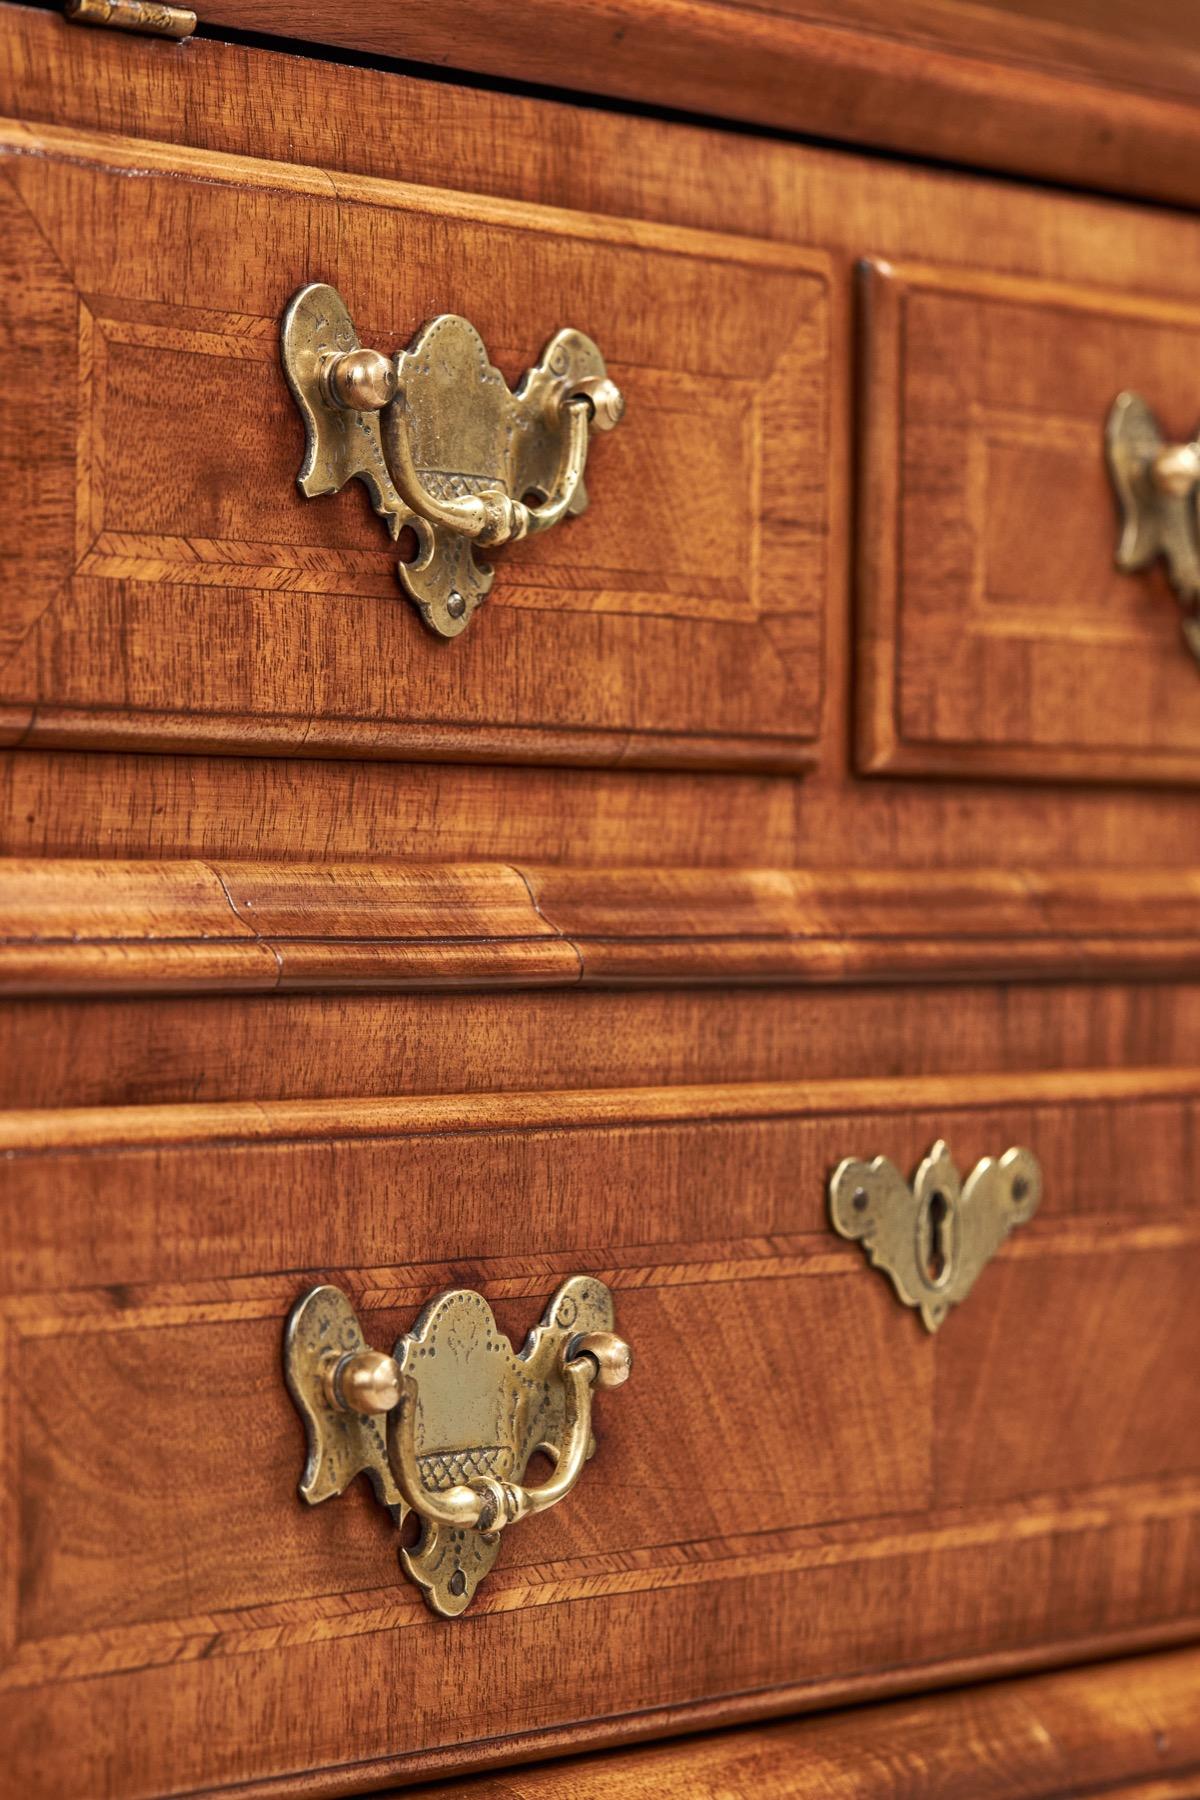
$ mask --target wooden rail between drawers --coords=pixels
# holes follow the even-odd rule
[[[415,1800],[604,1800],[685,1800],[698,1794],[753,1794],[764,1800],[796,1794],[797,1770],[804,1769],[804,1793],[835,1800],[954,1800],[969,1793],[973,1800],[1047,1800],[1068,1790],[1079,1800],[1101,1793],[1113,1800],[1179,1800],[1200,1790],[1200,1650],[1190,1649],[1097,1667],[1054,1672],[965,1693],[941,1694],[806,1720],[710,1735],[630,1752],[556,1762],[536,1769],[405,1791]]]
[[[820,983],[1194,975],[1200,971],[1200,870],[752,870],[521,868],[505,864],[306,864],[184,861],[138,862],[11,859],[0,863],[0,991],[9,995],[84,992],[233,992],[758,983]]]

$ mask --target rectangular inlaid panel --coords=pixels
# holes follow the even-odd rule
[[[0,1244],[5,1483],[0,1753],[30,1796],[155,1796],[167,1767],[177,1788],[353,1790],[456,1760],[469,1767],[519,1740],[527,1751],[624,1735],[630,1726],[798,1708],[1126,1644],[1170,1641],[1200,1624],[1200,1438],[1195,1407],[1200,1222],[1189,1160],[1200,1118],[1200,1070],[1147,1069],[379,1100],[204,1105],[9,1114],[0,1124],[7,1201]],[[477,1286],[518,1343],[563,1275],[586,1269],[608,1281],[638,1362],[630,1385],[598,1400],[598,1452],[566,1502],[506,1533],[499,1562],[460,1622],[435,1620],[398,1571],[394,1530],[364,1483],[312,1510],[297,1498],[305,1435],[283,1384],[280,1343],[289,1307],[322,1278],[351,1293],[370,1342],[386,1348],[439,1288]],[[826,1181],[842,1155],[889,1155],[907,1174],[941,1132],[965,1171],[979,1155],[1025,1143],[1041,1157],[1046,1187],[1039,1215],[1009,1239],[935,1338],[826,1218]]]
[[[12,735],[97,743],[133,742],[345,754],[798,767],[811,760],[818,729],[830,521],[831,331],[825,258],[789,247],[619,219],[600,218],[160,146],[0,127],[0,247],[10,331],[9,374],[0,400],[6,580],[0,602],[0,694]],[[619,430],[592,438],[586,514],[496,555],[493,592],[464,635],[449,643],[429,634],[401,590],[387,533],[358,482],[337,496],[304,501],[296,487],[305,434],[279,365],[279,320],[292,293],[313,279],[338,286],[365,341],[391,353],[437,312],[465,313],[511,383],[564,324],[594,336],[628,402]]]
[[[861,401],[863,501],[859,514],[861,620],[858,707],[860,765],[865,771],[1200,783],[1200,674],[1180,631],[1180,609],[1161,562],[1137,575],[1121,574],[1114,563],[1119,519],[1105,459],[1105,421],[1118,392],[1141,392],[1176,442],[1190,439],[1200,415],[1200,309],[1131,295],[952,270],[874,262],[865,269]]]

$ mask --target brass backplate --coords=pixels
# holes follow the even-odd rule
[[[470,1290],[449,1290],[432,1299],[392,1352],[402,1380],[415,1396],[415,1448],[423,1485],[436,1493],[488,1476],[504,1483],[521,1483],[531,1458],[539,1450],[556,1460],[564,1438],[564,1385],[560,1370],[565,1348],[581,1336],[613,1330],[613,1298],[603,1282],[580,1274],[559,1287],[519,1354],[499,1328],[486,1298]],[[377,1496],[399,1526],[411,1510],[390,1469],[383,1418],[366,1418],[338,1407],[330,1391],[330,1371],[341,1359],[367,1347],[349,1298],[336,1288],[322,1285],[305,1296],[292,1312],[284,1344],[287,1381],[308,1432],[308,1456],[299,1492],[312,1505],[341,1493],[358,1472],[368,1474]],[[399,1548],[400,1563],[439,1616],[460,1615],[498,1557],[501,1533],[451,1527],[422,1518],[420,1537],[412,1548]]]
[[[1183,639],[1200,664],[1200,430],[1187,445],[1169,444],[1147,402],[1137,393],[1124,392],[1113,402],[1106,428],[1106,448],[1109,471],[1122,516],[1116,559],[1118,568],[1127,573],[1140,572],[1161,555],[1183,611]]]
[[[558,331],[513,391],[492,363],[479,332],[465,317],[445,313],[425,323],[407,348],[390,359],[370,350],[374,378],[360,383],[350,397],[338,390],[337,369],[362,345],[344,300],[334,287],[314,282],[294,296],[283,319],[281,351],[284,370],[305,423],[308,443],[297,483],[306,498],[335,493],[355,476],[365,483],[394,540],[407,526],[416,537],[416,553],[396,566],[400,582],[431,630],[445,639],[461,634],[492,587],[494,572],[478,549],[508,542],[583,511],[588,506],[583,474],[588,434],[617,425],[625,405],[593,341],[573,328]]]
[[[951,1307],[964,1301],[985,1266],[1012,1230],[1032,1218],[1042,1196],[1041,1166],[1030,1151],[1011,1147],[999,1159],[982,1158],[963,1183],[944,1141],[938,1141],[922,1162],[911,1186],[892,1162],[881,1155],[870,1162],[848,1159],[839,1164],[829,1184],[832,1225],[842,1237],[860,1242],[871,1264],[888,1274],[901,1301],[917,1309],[930,1333],[941,1327]]]

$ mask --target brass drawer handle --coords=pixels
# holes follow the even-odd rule
[[[830,1211],[834,1229],[844,1238],[860,1242],[871,1264],[885,1271],[903,1303],[918,1309],[930,1333],[942,1326],[950,1307],[965,1300],[981,1271],[1013,1229],[1031,1219],[1041,1200],[1042,1178],[1039,1163],[1030,1151],[1012,1147],[999,1158],[982,1158],[963,1183],[945,1142],[939,1140],[921,1163],[911,1187],[889,1159],[877,1156],[871,1163],[848,1158],[838,1166],[830,1182]]]
[[[297,482],[306,498],[335,493],[354,475],[365,482],[394,539],[409,525],[419,540],[414,560],[397,565],[401,582],[432,630],[448,639],[462,632],[492,585],[493,570],[476,559],[473,546],[499,546],[541,532],[586,508],[584,477],[591,431],[612,429],[620,421],[625,405],[594,342],[579,331],[564,328],[552,338],[539,359],[511,392],[472,324],[460,315],[444,314],[425,324],[409,346],[392,358],[362,346],[341,295],[327,284],[309,284],[294,297],[283,320],[281,358],[307,429],[307,449]]]
[[[463,1611],[495,1560],[503,1527],[559,1503],[574,1488],[593,1449],[592,1402],[595,1389],[620,1387],[632,1370],[632,1352],[613,1330],[612,1294],[598,1279],[576,1275],[558,1290],[518,1356],[498,1327],[486,1299],[471,1290],[448,1290],[430,1302],[390,1356],[369,1348],[347,1295],[332,1286],[316,1287],[292,1309],[284,1345],[288,1385],[307,1427],[309,1452],[299,1492],[312,1505],[341,1493],[359,1471],[369,1474],[378,1497],[400,1525],[411,1509],[424,1527],[417,1545],[401,1550],[401,1561],[436,1613],[452,1617]],[[555,1469],[541,1485],[523,1485],[525,1467],[538,1449],[551,1456]]]
[[[1168,575],[1183,608],[1182,628],[1186,643],[1200,663],[1200,435],[1186,444],[1168,444],[1147,402],[1137,393],[1120,393],[1110,411],[1106,431],[1106,447],[1110,474],[1121,508],[1121,530],[1115,559],[1121,572],[1136,573],[1148,567],[1160,553],[1166,560]]]

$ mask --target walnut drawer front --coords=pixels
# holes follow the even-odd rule
[[[819,718],[829,510],[830,332],[826,258],[791,247],[623,219],[595,217],[168,147],[13,124],[4,131],[3,257],[12,296],[13,359],[0,413],[9,507],[2,545],[10,569],[0,608],[9,735],[100,745],[124,742],[386,756],[802,767],[812,759]],[[357,482],[338,495],[305,501],[296,489],[305,434],[279,365],[280,321],[291,295],[311,280],[337,285],[366,344],[397,350],[435,313],[466,314],[511,384],[564,325],[594,336],[628,404],[620,429],[594,441],[588,464],[589,511],[503,553],[491,597],[464,635],[447,644],[426,631],[396,581],[396,554]],[[29,393],[38,392],[36,440],[30,445]]]
[[[649,1724],[804,1707],[918,1682],[1194,1634],[1200,1613],[1200,1478],[1194,1420],[1200,1232],[1191,1171],[1200,1071],[1162,1069],[382,1100],[201,1105],[9,1114],[0,1124],[7,1193],[1,1228],[12,1516],[5,1533],[6,1653],[0,1751],[28,1794],[105,1793],[112,1742],[120,1741],[123,1796],[175,1786],[347,1792],[392,1777],[622,1734],[635,1711]],[[304,1437],[281,1376],[281,1340],[288,1309],[318,1279],[350,1292],[371,1343],[385,1348],[439,1288],[476,1286],[517,1343],[561,1279],[579,1269],[606,1280],[638,1367],[621,1395],[600,1397],[597,1454],[568,1502],[507,1532],[498,1564],[461,1620],[435,1620],[399,1573],[395,1531],[362,1480],[344,1498],[310,1509],[297,1498]],[[907,1172],[943,1133],[961,1166],[1022,1142],[1042,1160],[1044,1200],[934,1337],[827,1220],[828,1174],[843,1155],[886,1154]]]
[[[1200,683],[1162,560],[1137,575],[1117,570],[1118,510],[1105,459],[1105,418],[1121,390],[1139,390],[1181,443],[1191,436],[1200,402],[1196,381],[1200,310],[1178,301],[943,267],[874,261],[863,268],[861,426],[859,750],[864,771],[1177,783],[1200,783]]]

